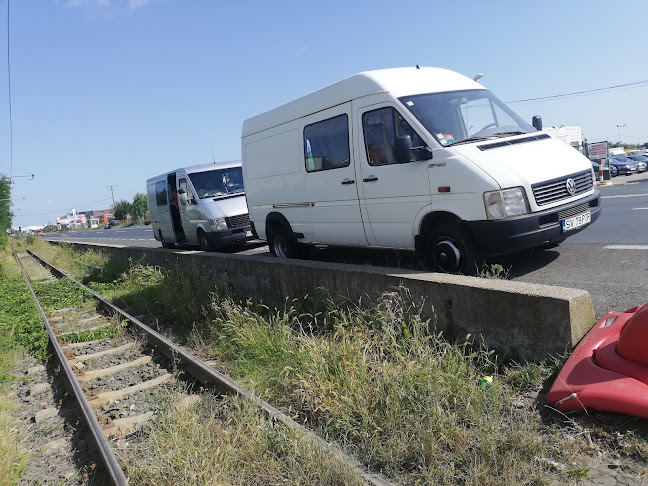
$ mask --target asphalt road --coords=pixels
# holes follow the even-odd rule
[[[532,250],[497,258],[493,263],[499,263],[506,269],[510,280],[583,289],[589,292],[593,300],[595,314],[598,319],[606,312],[612,310],[620,312],[637,305],[648,303],[648,172],[628,177],[622,176],[614,178],[611,186],[600,186],[602,198],[602,214],[598,221],[583,231],[570,237],[558,247],[552,249]],[[309,259],[346,263],[365,264],[423,269],[420,259],[408,252],[390,251],[373,251],[343,248],[316,248],[310,254]],[[116,228],[48,235],[46,239],[87,242],[112,245],[160,248],[160,243],[155,240],[150,226],[142,227]],[[237,254],[269,255],[267,246],[260,242],[253,242]]]

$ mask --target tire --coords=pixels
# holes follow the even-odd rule
[[[175,248],[175,244],[173,243],[166,243],[164,239],[161,230],[159,232],[160,241],[162,245],[163,248],[171,249]]]
[[[280,225],[273,225],[268,232],[268,243],[270,251],[275,257],[282,258],[299,258],[301,254],[299,245],[295,239],[289,236],[285,230]]]
[[[206,252],[213,251],[214,247],[213,246],[210,242],[204,230],[200,229],[199,229],[197,234],[200,248],[201,250]]]
[[[479,270],[482,263],[482,259],[477,252],[470,237],[466,231],[458,225],[452,224],[447,225],[441,225],[431,230],[426,239],[425,252],[426,266],[431,270],[443,273],[450,273],[470,275],[475,275]]]

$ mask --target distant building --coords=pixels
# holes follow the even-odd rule
[[[77,229],[86,227],[86,218],[85,213],[77,213],[75,209],[72,209],[72,212],[65,215],[56,217],[57,225],[59,229]]]
[[[102,222],[105,223],[114,218],[114,213],[112,209],[97,209],[93,210],[85,211],[86,219],[86,226],[89,228],[95,228],[99,226],[100,221],[104,221]]]
[[[543,130],[555,138],[562,140],[582,153],[583,151],[583,147],[582,126],[568,126],[562,125],[557,127],[551,126],[542,128]]]

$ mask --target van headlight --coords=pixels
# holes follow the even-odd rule
[[[522,215],[528,213],[529,211],[524,188],[520,187],[488,192],[484,193],[484,203],[488,219],[500,219],[508,217]]]
[[[216,218],[208,220],[209,225],[210,225],[212,230],[215,231],[219,231],[227,229],[227,223],[225,219],[226,218]]]

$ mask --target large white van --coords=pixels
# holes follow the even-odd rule
[[[241,244],[252,236],[244,189],[241,161],[206,164],[177,169],[147,180],[147,196],[152,228],[156,239],[166,248],[172,248],[177,244],[198,245],[205,251],[220,247]]]
[[[304,244],[348,245],[423,250],[430,266],[443,271],[473,273],[479,258],[518,251],[526,248],[556,244],[594,222],[600,216],[600,199],[590,161],[571,147],[541,131],[540,117],[535,117],[533,127],[479,83],[446,69],[415,67],[363,72],[245,121],[242,132],[243,173],[253,230],[268,242],[272,253],[279,257],[298,257]]]

